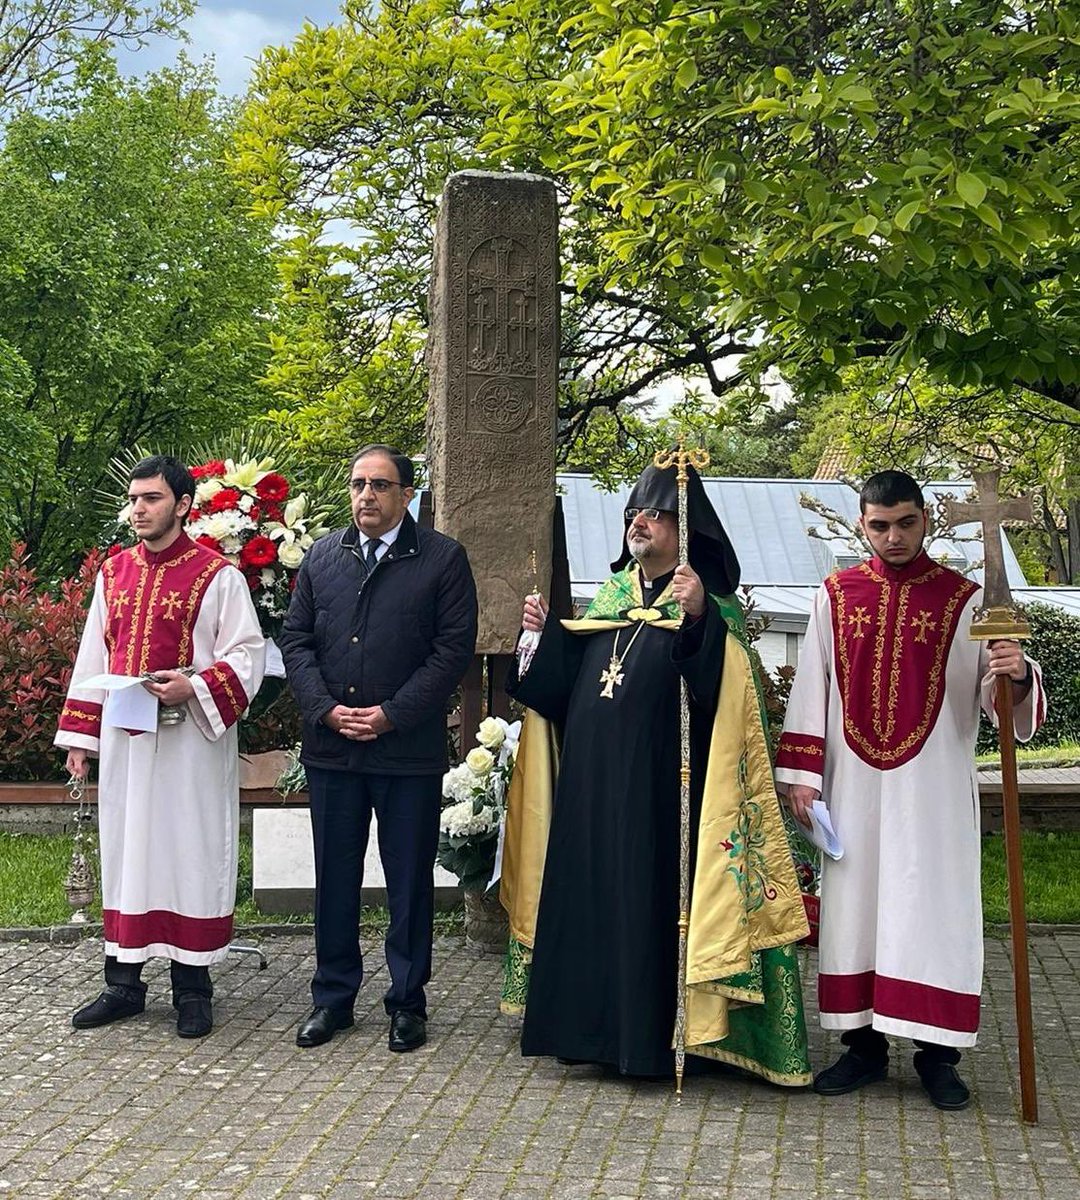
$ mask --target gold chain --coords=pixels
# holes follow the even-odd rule
[[[603,698],[614,698],[614,687],[621,684],[623,677],[621,669],[624,661],[645,624],[645,621],[639,621],[629,641],[621,655],[618,646],[621,628],[616,630],[611,658],[607,667],[600,675],[600,681],[603,685],[599,695]]]

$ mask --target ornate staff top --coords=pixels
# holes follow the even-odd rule
[[[972,474],[978,498],[975,502],[962,502],[946,499],[940,506],[943,519],[950,526],[978,521],[982,524],[984,552],[983,606],[977,610],[971,628],[971,637],[977,640],[1000,638],[1023,639],[1031,636],[1030,626],[1021,609],[1013,602],[1005,569],[1001,529],[1004,521],[1034,522],[1033,506],[1030,495],[1014,499],[1000,499],[998,488],[1001,472],[998,467]]]
[[[686,468],[688,464],[700,471],[709,465],[710,457],[708,451],[703,447],[685,449],[684,438],[680,436],[675,449],[657,451],[654,455],[654,465],[661,470],[665,470],[674,465],[678,467],[676,479],[679,484],[685,486],[688,479]]]

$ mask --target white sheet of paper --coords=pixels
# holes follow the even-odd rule
[[[103,673],[81,681],[79,686],[83,688],[101,689],[111,691],[123,689],[142,682],[142,677],[108,673]]]
[[[832,824],[828,808],[823,800],[819,799],[814,801],[810,810],[811,830],[807,835],[810,841],[831,858],[837,861],[843,857],[844,850]]]
[[[125,686],[109,692],[103,715],[103,722],[108,725],[132,731],[153,732],[157,730],[158,722],[159,703],[157,698],[142,687]]]

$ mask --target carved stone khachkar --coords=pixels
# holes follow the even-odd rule
[[[481,599],[477,654],[511,654],[520,624],[522,596],[533,588],[547,591],[552,558],[553,488],[559,343],[558,211],[554,184],[537,176],[467,171],[450,176],[444,190],[437,228],[431,294],[431,330],[427,352],[429,372],[428,455],[436,527],[461,541],[469,555]]]

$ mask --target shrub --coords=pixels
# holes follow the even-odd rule
[[[96,550],[89,553],[77,575],[61,582],[57,595],[41,588],[35,571],[29,566],[24,544],[14,545],[10,564],[0,569],[0,780],[54,780],[63,778],[63,753],[51,745],[70,678],[87,607],[93,590],[95,576],[104,555]]]
[[[1032,637],[1025,645],[1025,651],[1041,666],[1048,704],[1047,720],[1029,746],[1053,746],[1066,741],[1080,741],[1080,618],[1049,605],[1034,603],[1026,606],[1026,612],[1032,628]],[[984,716],[980,731],[979,752],[988,752],[997,749],[996,734]]]

